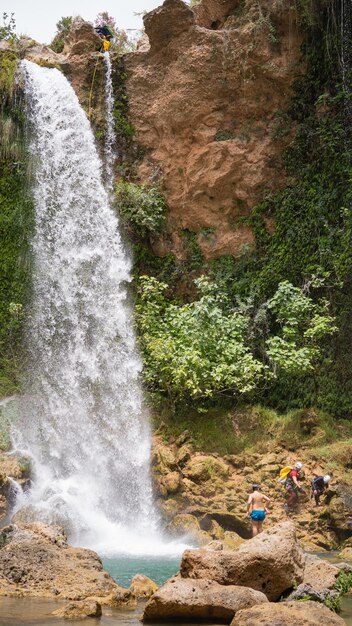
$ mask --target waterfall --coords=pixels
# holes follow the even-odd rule
[[[112,68],[110,56],[108,51],[104,51],[103,58],[106,73],[105,88],[106,120],[105,146],[104,147],[105,167],[106,183],[109,190],[112,190],[113,186],[113,176],[114,154],[114,150],[116,139],[114,128],[114,121],[113,114],[114,102],[112,80]]]
[[[93,548],[103,554],[123,552],[133,554],[175,552],[175,547],[161,540],[152,495],[150,469],[150,432],[139,381],[141,363],[136,349],[131,306],[128,297],[131,264],[120,238],[117,219],[110,207],[107,193],[102,183],[102,168],[89,122],[71,86],[59,70],[40,67],[28,61],[22,61],[31,137],[30,150],[34,164],[35,233],[32,244],[33,268],[32,298],[27,331],[28,363],[27,388],[21,402],[20,416],[13,429],[13,447],[31,457],[34,470],[33,483],[25,498],[29,511],[44,521],[63,523],[72,543]]]

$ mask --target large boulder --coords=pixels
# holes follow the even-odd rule
[[[65,41],[63,54],[71,56],[80,55],[85,55],[91,52],[95,52],[100,50],[102,46],[102,41],[95,31],[91,24],[79,18],[76,18]]]
[[[21,528],[12,525],[2,530],[0,537],[0,595],[23,596],[40,596],[74,600],[81,600],[91,597],[98,601],[110,596],[119,588],[109,575],[104,570],[100,559],[96,553],[90,550],[68,546],[65,540],[64,532],[61,528],[36,523],[26,525]]]
[[[229,622],[239,609],[248,607],[267,602],[267,598],[263,593],[241,586],[224,586],[210,580],[192,580],[175,577],[166,582],[152,597],[146,605],[143,616],[144,621],[175,619],[198,620],[213,620]]]
[[[303,574],[305,562],[304,555],[297,542],[294,525],[290,522],[282,522],[241,545],[237,550],[214,552],[202,550],[188,550],[184,552],[181,563],[180,572],[183,578],[199,579],[204,578],[213,580],[223,585],[242,585],[265,593],[269,600],[278,600],[283,593],[303,581]]]
[[[345,621],[340,617],[323,605],[313,601],[301,602],[296,602],[269,603],[256,606],[248,609],[240,610],[231,623],[231,626],[298,626],[346,626]]]

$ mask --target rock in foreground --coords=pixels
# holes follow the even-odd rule
[[[101,605],[97,602],[93,600],[82,601],[72,602],[57,610],[53,612],[53,615],[66,619],[82,619],[88,617],[100,617],[102,613]]]
[[[203,550],[187,550],[183,555],[180,571],[183,578],[200,579],[204,578],[215,581],[222,585],[242,585],[265,593],[269,600],[273,601],[278,600],[285,591],[302,582],[305,562],[304,555],[297,542],[294,526],[291,522],[283,522],[243,544],[235,551],[226,551],[214,552]]]
[[[100,559],[96,553],[90,550],[68,546],[65,540],[63,531],[60,527],[47,525],[40,523],[33,523],[22,527],[10,526],[2,530],[0,538],[0,595],[23,596],[38,596],[62,598],[73,600],[82,600],[91,596],[98,601],[112,595],[117,590],[117,585],[109,575],[104,571]]]
[[[231,623],[231,626],[298,626],[346,626],[345,621],[340,617],[321,604],[311,601],[305,602],[293,602],[271,603],[255,606],[251,608],[239,611]]]
[[[152,580],[148,577],[142,574],[136,574],[133,578],[131,582],[130,589],[133,594],[139,599],[146,599],[151,597],[158,589],[158,585]]]
[[[168,619],[205,620],[215,620],[229,623],[238,610],[267,602],[266,596],[259,591],[239,586],[224,586],[209,580],[198,580],[184,579],[175,577],[171,579],[160,588],[147,603],[143,616],[143,621],[151,621]]]

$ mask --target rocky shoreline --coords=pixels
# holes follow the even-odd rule
[[[294,524],[285,520],[233,550],[221,550],[218,545],[184,551],[179,573],[159,588],[147,577],[139,574],[134,577],[129,589],[121,588],[103,568],[100,557],[93,551],[69,546],[62,528],[37,522],[20,526],[11,525],[2,529],[0,537],[0,596],[41,598],[50,598],[70,601],[64,606],[53,612],[54,616],[71,619],[100,616],[106,607],[134,608],[139,600],[147,601],[142,618],[144,622],[183,620],[188,621],[225,623],[240,626],[258,623],[269,626],[273,624],[292,625],[298,622],[308,626],[323,625],[343,625],[345,621],[327,607],[336,608],[343,589],[340,583],[342,577],[352,583],[352,565],[343,562],[338,566],[304,553],[297,539]]]

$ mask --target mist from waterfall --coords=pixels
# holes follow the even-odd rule
[[[102,554],[178,554],[183,546],[168,542],[161,537],[152,494],[150,470],[150,430],[139,381],[141,362],[136,348],[131,305],[128,298],[131,264],[119,235],[117,218],[109,205],[108,194],[102,183],[102,168],[89,122],[73,89],[60,71],[41,67],[28,61],[22,61],[31,137],[30,150],[34,165],[35,234],[32,245],[34,267],[31,304],[27,332],[28,366],[26,391],[21,402],[21,415],[12,433],[14,448],[33,459],[34,479],[29,492],[18,495],[16,509],[29,505],[37,517],[45,521],[63,523],[72,543],[93,548]]]

